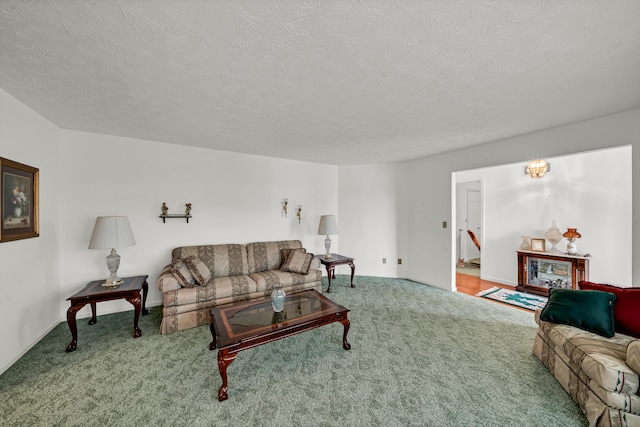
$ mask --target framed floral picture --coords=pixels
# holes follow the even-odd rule
[[[0,157],[0,198],[2,202],[0,208],[0,216],[2,220],[0,228],[0,242],[4,242],[35,237],[39,237],[39,169]]]

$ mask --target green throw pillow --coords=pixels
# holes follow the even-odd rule
[[[549,298],[548,302],[541,312],[540,319],[550,322],[569,325],[609,338],[614,336],[615,332],[614,313],[613,308],[616,297],[613,293],[591,290],[580,290],[552,288],[549,292]]]

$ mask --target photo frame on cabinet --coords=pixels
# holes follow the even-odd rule
[[[545,252],[546,248],[546,242],[544,238],[531,238],[531,251],[540,252]]]
[[[0,243],[39,236],[39,169],[0,157],[0,216],[1,220],[0,231]]]

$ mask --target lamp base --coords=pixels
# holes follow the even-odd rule
[[[103,286],[113,288],[119,286],[124,282],[116,275],[120,262],[120,256],[113,247],[110,253],[106,258],[107,265],[110,275],[108,279],[103,283]]]
[[[324,259],[328,259],[327,260],[332,258],[332,256],[330,252],[331,240],[329,236],[330,235],[327,235],[324,242],[325,244],[326,254],[325,252]]]
[[[102,286],[110,288],[115,288],[119,286],[123,283],[123,280],[116,276],[110,276],[110,277],[106,279]]]

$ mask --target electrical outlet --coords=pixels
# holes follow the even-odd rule
[[[447,221],[443,221],[442,224],[442,228],[447,228]]]
[[[387,263],[387,259],[386,258],[382,258],[382,263],[385,264]]]
[[[401,265],[402,263],[402,259],[400,258],[398,258],[398,264]]]

